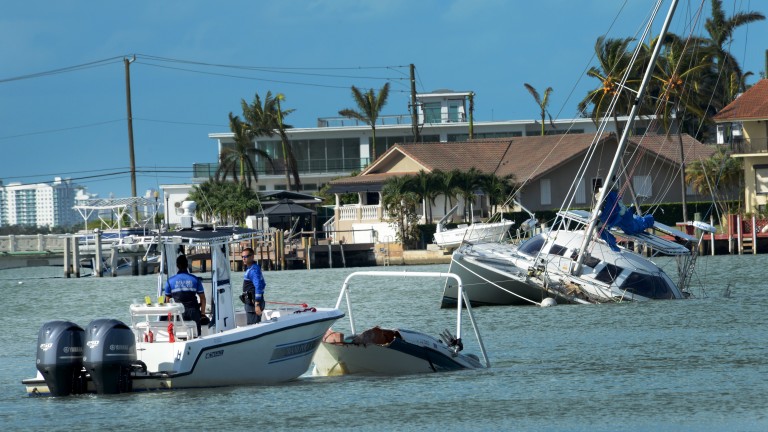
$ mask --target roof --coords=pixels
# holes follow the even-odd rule
[[[768,120],[768,79],[762,79],[755,84],[712,117],[715,122],[727,122],[749,120]]]
[[[526,179],[532,180],[546,175],[574,159],[581,159],[595,138],[594,134],[566,134],[558,135],[484,139],[471,141],[409,144],[400,144],[393,146],[358,176],[338,179],[331,182],[331,192],[380,191],[382,184],[389,178],[401,175],[414,174],[419,170],[403,171],[390,171],[400,159],[407,158],[414,162],[413,166],[423,166],[425,171],[430,172],[438,169],[447,172],[456,169],[464,171],[474,168],[485,173],[494,173],[501,177],[511,174],[519,181]],[[631,139],[628,151],[639,146],[671,163],[680,163],[680,149],[677,135],[647,135]],[[709,157],[716,149],[701,143],[685,133],[682,138],[686,162]],[[613,133],[602,135],[598,140],[604,144],[618,141]]]

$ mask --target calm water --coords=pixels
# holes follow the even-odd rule
[[[7,430],[91,430],[98,429],[209,430],[213,428],[235,430],[434,430],[639,431],[768,431],[768,283],[765,276],[768,255],[702,257],[699,263],[695,300],[592,306],[474,308],[492,365],[492,369],[392,378],[318,378],[307,375],[294,382],[274,387],[248,387],[105,396],[86,395],[61,398],[28,398],[19,380],[35,375],[35,344],[40,325],[51,319],[69,319],[85,327],[94,318],[113,317],[128,322],[127,303],[154,291],[155,276],[63,279],[59,268],[36,268],[0,271],[0,291],[5,307],[0,367],[0,424]],[[453,312],[438,309],[442,285],[436,280],[379,280],[353,285],[358,325],[388,324],[434,332],[453,325]],[[319,306],[333,306],[349,269],[266,272],[268,300],[305,302]],[[391,270],[447,271],[447,265],[386,268]],[[466,350],[477,353],[475,344],[467,343]]]

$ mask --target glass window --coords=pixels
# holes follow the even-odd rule
[[[343,140],[343,169],[351,171],[361,169],[360,140],[357,138],[348,138]]]
[[[633,187],[637,197],[652,197],[652,181],[651,176],[647,175],[637,175],[632,177],[633,183]]]
[[[564,256],[567,249],[566,247],[560,245],[554,244],[550,247],[549,254]]]
[[[551,183],[550,179],[540,179],[540,193],[541,205],[547,205],[551,204]]]
[[[433,102],[431,103],[426,103],[423,105],[424,117],[424,123],[441,123],[441,107],[439,102]]]
[[[337,171],[343,169],[344,139],[328,139],[325,144],[326,160],[326,169],[329,171]],[[311,155],[314,164],[314,157],[311,153]]]
[[[625,279],[620,288],[634,294],[653,299],[670,299],[674,298],[673,292],[671,288],[662,277],[634,272],[633,272]]]
[[[543,235],[538,235],[522,243],[518,250],[520,252],[530,256],[534,256],[538,254],[544,245],[545,241]]]
[[[605,262],[605,266],[598,273],[594,278],[600,281],[609,284],[613,283],[616,278],[622,270],[622,268]]]
[[[755,179],[755,192],[758,194],[768,194],[768,165],[754,165]]]

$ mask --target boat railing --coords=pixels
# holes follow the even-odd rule
[[[355,327],[351,303],[349,296],[349,288],[351,279],[363,276],[384,277],[420,277],[451,278],[456,281],[458,294],[457,299],[456,334],[456,340],[461,342],[461,327],[462,309],[466,308],[467,314],[480,348],[482,357],[486,367],[490,367],[490,363],[487,356],[483,341],[476,323],[473,316],[471,306],[464,290],[461,278],[457,274],[442,272],[411,272],[407,271],[403,272],[377,271],[360,271],[349,274],[343,284],[335,308],[339,309],[343,300],[346,300],[347,306],[347,310],[350,321],[350,329],[353,334],[357,334]]]

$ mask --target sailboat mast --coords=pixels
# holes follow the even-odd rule
[[[661,50],[663,40],[668,30],[678,2],[678,0],[672,0],[671,4],[654,48],[640,86],[633,104],[625,127],[620,138],[617,149],[606,177],[603,188],[599,190],[598,199],[593,209],[578,256],[576,264],[573,269],[573,274],[580,274],[586,250],[591,240],[598,223],[598,216],[607,194],[612,188],[614,183],[613,179],[620,163],[628,141],[628,137],[643,98],[657,60]]]

